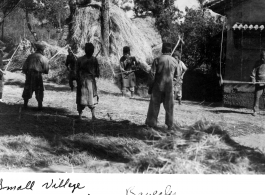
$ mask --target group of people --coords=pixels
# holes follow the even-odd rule
[[[171,54],[171,44],[164,43],[162,47],[162,55],[154,60],[149,75],[149,93],[151,96],[146,122],[147,125],[153,127],[157,126],[157,119],[161,103],[163,103],[166,113],[166,124],[170,130],[173,126],[174,100],[177,96],[181,104],[181,86],[184,73],[187,69],[183,62],[180,59],[180,54],[177,50],[172,57]],[[97,89],[96,78],[100,77],[99,64],[97,58],[93,56],[94,51],[94,47],[92,43],[85,43],[85,55],[77,58],[71,49],[69,47],[65,65],[69,73],[69,84],[73,92],[74,86],[73,82],[75,79],[77,84],[76,91],[76,98],[77,110],[79,114],[79,119],[81,119],[83,110],[87,107],[91,110],[93,120],[96,119],[95,112],[95,107],[99,100]],[[44,88],[42,75],[49,73],[49,60],[44,54],[46,46],[45,42],[39,41],[34,44],[35,52],[29,55],[23,65],[22,70],[26,77],[24,89],[22,95],[24,102],[24,108],[27,109],[29,99],[31,99],[34,92],[38,105],[39,110],[43,109]],[[123,55],[120,60],[120,67],[122,78],[122,96],[125,96],[127,90],[131,91],[131,97],[135,96],[134,95],[136,80],[135,72],[140,64],[135,57],[131,55],[129,46],[125,46],[123,49]],[[0,100],[2,96],[2,81],[3,75],[1,70],[0,75]],[[3,67],[2,60],[0,58],[0,68]]]
[[[172,49],[172,45],[168,43],[163,43],[162,48],[162,55],[154,59],[149,74],[149,79],[148,84],[149,88],[148,92],[151,96],[145,124],[151,127],[156,127],[161,104],[162,102],[166,112],[165,123],[170,130],[173,126],[174,112],[174,100],[177,99],[181,105],[182,91],[182,87],[183,77],[187,68],[180,59],[180,52],[176,51],[171,55]],[[81,57],[77,58],[70,47],[68,50],[68,55],[65,64],[69,72],[69,84],[73,92],[74,88],[73,82],[75,79],[77,84],[76,93],[76,99],[77,109],[80,120],[82,117],[82,113],[85,107],[89,107],[92,114],[92,119],[96,119],[95,114],[95,107],[99,100],[97,89],[96,78],[100,77],[99,64],[97,58],[93,56],[94,51],[94,47],[92,43],[85,43],[85,55]],[[43,107],[44,87],[42,74],[48,74],[49,70],[49,60],[45,57],[44,52],[46,45],[43,41],[39,41],[34,44],[35,52],[29,55],[23,65],[22,70],[26,77],[25,85],[22,96],[24,100],[24,107],[27,108],[29,99],[32,97],[34,91],[40,111]],[[122,78],[122,96],[125,96],[127,90],[131,91],[131,97],[134,96],[136,81],[135,71],[139,66],[139,62],[135,57],[131,55],[129,46],[123,47],[123,55],[120,60],[120,67]],[[259,110],[259,100],[265,89],[265,51],[262,51],[260,58],[252,72],[251,76],[253,84],[255,84],[255,98],[253,110],[255,116]],[[0,49],[0,102],[2,102],[3,87],[4,79],[3,53]]]
[[[69,71],[69,84],[72,91],[74,88],[73,81],[76,80],[77,82],[76,98],[77,110],[79,114],[79,118],[82,119],[82,113],[86,106],[90,107],[92,114],[92,119],[95,119],[95,106],[98,102],[97,87],[95,78],[99,77],[99,65],[97,59],[93,55],[94,51],[94,47],[92,43],[87,43],[85,46],[85,55],[79,58],[75,56],[70,48],[68,49],[69,55],[67,56],[66,63],[67,68]],[[48,74],[49,70],[49,66],[48,64],[49,60],[45,57],[44,52],[46,45],[44,42],[41,41],[34,44],[36,51],[28,56],[22,68],[22,72],[26,75],[26,79],[24,88],[22,96],[24,100],[24,108],[28,108],[28,101],[32,96],[33,92],[35,92],[36,99],[38,102],[38,109],[42,111],[42,104],[44,95],[44,91],[43,80],[42,74]]]

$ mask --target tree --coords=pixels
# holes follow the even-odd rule
[[[102,27],[103,25],[102,32],[103,39],[104,45],[103,43],[104,47],[104,53],[107,57],[109,54],[109,35],[110,31],[109,24],[109,14],[110,4],[110,0],[102,0],[102,20],[103,18]]]
[[[148,0],[150,1],[142,0],[135,0],[135,5],[134,10],[136,14],[137,15],[145,13],[143,12],[151,11],[154,17],[160,17],[161,13],[166,9],[170,7],[174,4],[174,0]]]
[[[177,29],[178,33],[184,34],[185,40],[185,44],[183,48],[183,59],[189,67],[191,69],[195,69],[199,67],[203,64],[205,64],[208,70],[214,70],[218,65],[218,61],[220,53],[220,48],[221,36],[219,36],[222,30],[222,24],[220,21],[216,21],[215,18],[209,15],[203,15],[203,9],[195,9],[197,10],[186,8],[186,14],[184,18],[184,22],[180,24],[174,24],[176,25],[175,29]]]
[[[1,19],[0,20],[0,25],[2,25],[2,41],[4,37],[4,23],[5,19],[18,5],[22,0],[1,0],[0,3],[1,9],[0,11],[2,11],[3,15]]]
[[[35,40],[39,40],[36,32],[33,28],[32,24],[30,22],[30,15],[32,15],[36,18],[41,21],[48,21],[49,25],[51,25],[55,27],[61,27],[61,23],[63,22],[66,17],[66,13],[64,8],[67,2],[67,0],[55,0],[57,1],[51,0],[0,0],[1,10],[4,16],[3,18],[4,18],[13,11],[17,7],[22,9],[25,13],[25,15],[27,26],[29,30],[33,36]],[[0,20],[0,24],[5,20],[2,20],[4,19]]]

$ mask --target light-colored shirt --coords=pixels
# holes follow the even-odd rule
[[[33,70],[42,73],[48,74],[49,68],[48,61],[50,60],[40,53],[36,52],[37,53],[30,54],[26,60],[24,64],[22,69],[23,73],[27,73],[28,71]]]

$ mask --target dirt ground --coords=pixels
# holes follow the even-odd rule
[[[265,153],[265,112],[261,111],[260,115],[253,117],[251,109],[239,108],[232,108],[222,107],[220,103],[184,101],[182,105],[175,104],[175,122],[181,126],[189,126],[200,120],[206,120],[210,122],[221,126],[223,130],[226,130],[233,140],[242,145],[254,148]],[[96,113],[99,120],[106,121],[124,121],[138,125],[143,125],[146,117],[149,99],[137,96],[133,99],[125,98],[121,98],[119,89],[110,82],[103,80],[98,80],[98,84],[100,100]],[[25,111],[21,110],[23,103],[21,96],[23,90],[24,80],[24,76],[20,73],[12,73],[8,72],[6,76],[6,81],[3,98],[4,102],[0,104],[0,115],[1,123],[0,128],[2,136],[9,135],[11,131],[13,133],[18,129],[18,134],[23,133],[33,133],[26,129],[30,127],[24,124],[25,128],[16,126],[15,123],[19,123],[18,118],[20,118],[22,112],[23,116],[30,115],[30,112],[36,112],[35,117],[40,117],[34,109],[37,105],[36,99],[32,98],[29,103],[30,111]],[[44,110],[41,115],[46,119],[55,123],[60,120],[64,120],[66,124],[59,127],[67,129],[73,122],[77,118],[77,114],[75,102],[75,92],[71,92],[68,85],[59,85],[52,83],[45,83],[45,87]],[[9,169],[4,166],[0,166],[0,171],[53,172],[88,172],[84,167],[79,167],[59,166],[55,165],[47,168],[37,169],[26,168],[14,169]],[[161,111],[159,117],[159,127],[164,128],[164,110],[161,105]],[[86,109],[83,119],[89,122],[91,117],[90,111]],[[95,162],[93,166],[102,166],[108,167],[108,162]],[[14,124],[10,124],[10,121],[5,123],[5,117],[9,117],[13,118]],[[124,169],[122,164],[117,163],[117,169]],[[36,128],[41,132],[43,127],[48,125],[43,123],[41,127]],[[29,117],[29,121],[32,119]],[[52,126],[55,124],[49,124]]]

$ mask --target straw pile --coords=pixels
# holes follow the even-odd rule
[[[116,70],[116,66],[119,64],[119,60],[122,55],[122,48],[125,46],[130,46],[131,50],[131,54],[137,58],[141,63],[144,69],[149,70],[147,63],[153,60],[152,49],[150,44],[146,39],[145,35],[140,31],[118,6],[112,4],[110,10],[110,32],[111,30],[110,39],[110,59],[103,59],[100,57],[101,60],[106,62],[107,60]],[[72,30],[74,31],[72,39],[78,44],[79,50],[84,48],[85,42],[90,42],[94,44],[95,48],[95,55],[100,50],[102,46],[101,27],[101,18],[100,10],[92,7],[85,7],[77,10],[77,12]]]
[[[233,141],[226,132],[221,129],[221,127],[206,121],[199,121],[192,126],[186,127],[179,127],[175,126],[176,131],[169,136],[165,136],[163,132],[160,132],[161,139],[150,142],[150,146],[139,153],[133,156],[133,160],[130,165],[134,167],[136,172],[155,173],[165,173],[169,174],[176,173],[188,174],[186,173],[211,174],[255,174],[260,172],[264,172],[264,163],[265,157],[261,152],[254,149],[242,146]]]
[[[45,45],[46,43],[45,56],[49,59],[55,55],[57,56],[53,58],[53,59],[49,61],[49,65],[50,69],[49,74],[44,76],[44,78],[50,80],[60,83],[65,80],[66,80],[67,76],[66,67],[65,69],[64,65],[66,58],[67,54],[68,56],[67,48],[62,48],[57,46],[51,45],[45,42],[44,41]],[[16,71],[21,70],[24,63],[28,56],[34,52],[34,50],[29,40],[24,40],[22,41],[21,41],[18,47],[18,49],[13,58],[10,64],[8,65],[7,70],[13,72],[11,71]],[[12,55],[13,53],[15,51],[12,51]]]

